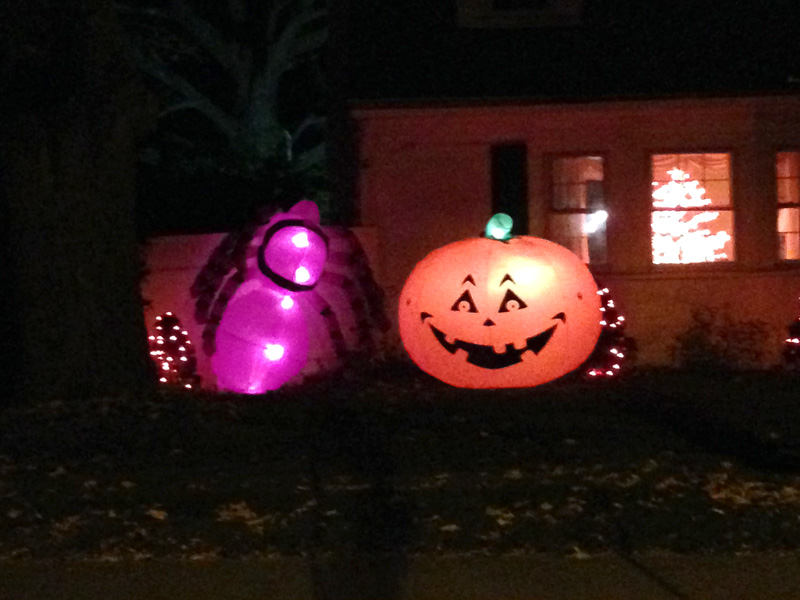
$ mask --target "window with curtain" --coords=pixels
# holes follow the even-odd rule
[[[595,265],[606,263],[606,220],[608,216],[605,207],[603,184],[604,170],[603,158],[599,156],[565,156],[552,158],[551,167],[551,200],[547,228],[547,234],[550,239],[570,249],[586,263]]]
[[[777,228],[779,239],[779,255],[782,260],[800,260],[800,152],[793,151],[776,153],[776,176],[778,209],[777,220]]]
[[[660,154],[652,156],[652,211],[651,215],[652,241],[652,259],[654,264],[680,264],[703,263],[733,260],[733,211],[731,200],[730,155],[726,153],[686,153],[682,154]]]

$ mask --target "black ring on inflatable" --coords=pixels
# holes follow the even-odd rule
[[[263,240],[259,248],[257,258],[259,270],[273,282],[290,291],[307,291],[313,289],[317,283],[316,281],[312,284],[300,284],[284,277],[277,273],[267,265],[264,255],[267,245],[272,237],[281,229],[292,226],[299,226],[309,230],[319,236],[324,242],[326,246],[326,255],[329,243],[328,238],[319,226],[310,223],[301,219],[285,219],[276,223],[265,232]]]

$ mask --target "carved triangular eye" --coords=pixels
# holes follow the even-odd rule
[[[469,290],[465,290],[454,303],[451,308],[452,311],[463,312],[469,312],[474,313],[478,312]]]
[[[527,307],[526,303],[519,298],[511,289],[507,289],[504,297],[498,310],[499,313],[524,309]]]

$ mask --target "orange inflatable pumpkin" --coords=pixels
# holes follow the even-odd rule
[[[510,216],[494,215],[487,226],[487,237],[456,242],[434,251],[416,265],[401,291],[399,307],[399,329],[404,346],[415,363],[430,375],[456,387],[477,388],[531,387],[557,378],[577,368],[592,352],[601,331],[600,302],[595,281],[586,266],[568,249],[549,241],[529,236],[510,237]]]

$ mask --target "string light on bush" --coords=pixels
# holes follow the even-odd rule
[[[601,300],[601,318],[600,323],[602,327],[600,336],[593,352],[588,360],[584,375],[590,379],[606,379],[617,378],[630,364],[630,356],[635,352],[635,340],[625,335],[625,317],[621,315],[607,287],[596,290]]]
[[[798,317],[787,327],[787,336],[784,341],[783,352],[783,357],[784,365],[790,369],[795,370],[800,370],[800,317]]]
[[[153,334],[149,335],[150,355],[157,367],[159,384],[193,389],[199,386],[200,378],[197,374],[195,354],[188,336],[188,332],[182,327],[179,319],[170,311],[156,317]]]

